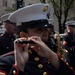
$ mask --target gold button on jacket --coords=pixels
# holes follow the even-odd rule
[[[43,75],[47,75],[47,72],[43,72]]]
[[[13,69],[13,74],[16,75],[16,71],[14,70]]]
[[[34,59],[35,61],[39,61],[39,57],[35,57]]]
[[[37,66],[41,69],[44,67],[42,66],[44,65],[40,64]]]

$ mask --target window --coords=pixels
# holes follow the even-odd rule
[[[16,8],[16,4],[12,4],[12,8]]]
[[[3,6],[6,7],[7,7],[7,0],[3,0]]]

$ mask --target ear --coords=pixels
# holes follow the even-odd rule
[[[27,37],[26,33],[24,32],[20,32],[20,37]]]

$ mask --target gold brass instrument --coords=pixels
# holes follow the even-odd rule
[[[56,31],[57,37],[57,54],[62,58],[63,58],[64,61],[66,61],[66,57],[68,53],[68,51],[66,49],[62,48],[61,43],[61,37],[59,33],[57,32]]]

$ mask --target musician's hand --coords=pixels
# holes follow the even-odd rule
[[[15,60],[15,65],[16,65],[20,68],[18,69],[24,70],[25,65],[28,60],[29,57],[28,52],[29,44],[17,44],[16,42],[17,38],[14,43],[14,48]],[[26,38],[20,38],[18,39],[25,40],[26,40]]]
[[[33,36],[32,35],[31,40],[37,44],[31,47],[39,54],[37,55],[39,55],[43,57],[49,57],[50,56],[49,51],[50,53],[50,50],[47,46],[41,39],[41,38],[37,36]]]
[[[57,54],[52,51],[41,39],[41,38],[37,36],[33,36],[32,38],[31,36],[31,40],[35,42],[37,45],[36,45],[32,47],[38,54],[39,55],[43,57],[44,57],[48,58],[53,66],[57,69],[58,69],[60,64]]]

